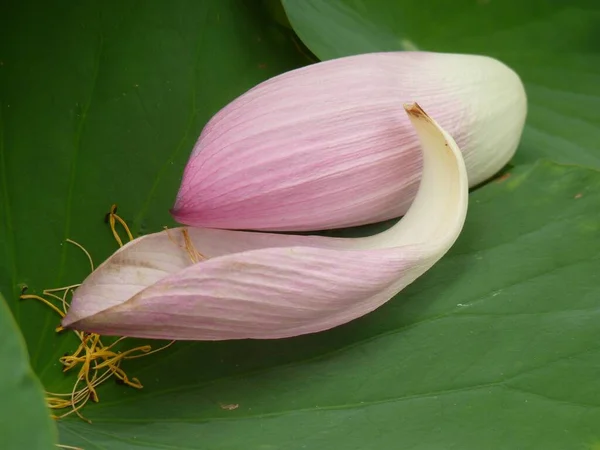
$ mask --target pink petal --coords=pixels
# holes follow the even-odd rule
[[[401,284],[391,282],[399,273],[406,272],[423,258],[423,252],[418,248],[404,247],[401,259],[392,251],[344,251],[305,247],[266,248],[246,253],[236,253],[195,265],[161,280],[131,298],[119,306],[106,309],[80,323],[64,324],[102,334],[185,340],[214,340],[252,338],[280,338],[324,330],[360,317],[376,308],[413,280],[404,276]]]
[[[418,141],[408,119],[398,108],[403,102],[417,100],[456,140],[463,152],[471,185],[477,184],[491,176],[506,164],[517,147],[525,119],[526,101],[522,83],[513,71],[498,61],[482,56],[427,53],[392,52],[360,55],[319,63],[284,74],[262,83],[225,107],[205,127],[188,162],[172,214],[182,224],[215,228],[295,231],[348,227],[397,217],[406,212],[417,190],[421,167]]]
[[[407,109],[423,146],[424,170],[419,191],[408,213],[398,224],[383,233],[365,238],[343,239],[309,236],[283,235],[200,229],[176,229],[139,238],[118,251],[94,272],[75,293],[71,308],[62,325],[101,334],[184,340],[214,340],[248,338],[279,338],[320,331],[348,322],[377,308],[431,267],[451,247],[461,230],[466,215],[468,187],[466,172],[459,149],[451,137],[414,104]],[[208,259],[195,263],[184,247],[186,232],[195,246]]]

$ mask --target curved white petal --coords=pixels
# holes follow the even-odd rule
[[[468,181],[461,153],[453,139],[414,103],[405,107],[422,144],[424,168],[419,191],[408,213],[400,222],[385,232],[365,238],[347,239],[186,228],[176,229],[139,238],[119,250],[92,274],[75,293],[71,308],[63,322],[64,326],[105,334],[170,339],[214,340],[248,338],[279,338],[320,331],[348,322],[377,308],[426,271],[448,251],[461,231],[467,209]],[[198,257],[189,242],[208,259],[196,262]]]

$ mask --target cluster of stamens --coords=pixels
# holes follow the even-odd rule
[[[97,391],[98,386],[113,377],[118,383],[138,389],[143,387],[140,381],[134,377],[129,378],[121,366],[124,360],[133,359],[149,355],[171,346],[175,341],[171,342],[164,346],[154,350],[148,345],[140,346],[123,351],[117,348],[127,337],[120,337],[107,345],[99,334],[71,330],[77,337],[79,341],[79,346],[74,352],[63,355],[59,360],[63,368],[63,372],[77,370],[77,377],[71,392],[62,393],[46,392],[46,403],[51,410],[57,412],[51,416],[56,419],[63,418],[74,413],[81,419],[91,423],[91,421],[82,415],[81,410],[88,401],[99,402],[99,397]],[[63,287],[43,290],[42,295],[21,293],[20,299],[34,299],[43,303],[52,309],[61,317],[65,317],[69,307],[68,298],[80,284],[76,284]],[[124,245],[116,229],[117,222],[123,227],[130,242],[133,237],[125,221],[116,214],[116,205],[113,205],[107,217],[112,233],[120,248]],[[67,242],[81,249],[87,257],[93,272],[94,266],[92,258],[88,251],[80,244],[67,238]],[[54,330],[59,333],[68,331],[59,326]],[[62,448],[72,448],[66,446]]]

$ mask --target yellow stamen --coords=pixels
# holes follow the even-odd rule
[[[130,356],[128,356],[124,359],[134,359],[150,355],[151,354],[161,351],[173,345],[176,341],[173,340],[163,346],[153,350],[149,351],[146,353],[138,355]]]
[[[209,259],[196,249],[190,237],[188,230],[184,228],[181,231],[183,237],[184,245],[180,245],[174,237],[170,233],[168,227],[165,226],[164,228],[170,241],[177,246],[187,252],[193,264]]]
[[[45,289],[43,292],[44,294],[56,292],[60,292],[72,289],[74,289],[80,286],[80,284],[73,284],[73,285],[57,288],[49,289]],[[93,271],[93,264],[90,259],[90,263]],[[69,240],[66,241],[68,242],[75,243],[75,241]]]
[[[167,236],[172,243],[181,248],[183,248],[172,236],[170,233],[170,231],[167,226],[162,227],[165,231],[167,235]]]
[[[89,262],[91,267],[91,271],[93,272],[94,270],[94,266],[92,258],[88,251],[80,244],[75,241],[72,240],[67,238],[66,242],[70,243],[76,246],[82,250],[88,259]]]
[[[126,356],[136,351],[140,351],[144,353],[148,353],[151,349],[151,345],[146,345],[131,349],[121,353],[107,352],[101,352],[100,355],[105,358],[104,362],[96,365],[94,368],[97,369],[103,368],[112,365],[118,361],[126,358]]]
[[[190,237],[187,229],[182,229],[182,233],[184,241],[184,247],[193,263],[195,264],[203,260],[208,259],[196,249]]]
[[[131,232],[125,221],[121,217],[116,214],[117,206],[115,203],[111,207],[109,214],[109,222],[111,230],[115,239],[120,247],[124,245],[116,229],[116,221],[118,221],[124,229],[130,241],[134,240]]]
[[[29,294],[24,294],[20,296],[20,299],[35,299],[40,301],[48,306],[60,315],[61,317],[65,317],[65,313],[64,313],[58,308],[47,300],[37,295]]]
[[[75,382],[70,392],[66,393],[45,392],[47,406],[53,410],[71,409],[59,415],[51,414],[52,418],[59,419],[63,418],[74,413],[85,422],[92,422],[83,416],[80,411],[90,399],[95,402],[100,401],[96,388],[112,377],[129,386],[140,390],[143,386],[140,381],[134,377],[130,378],[120,366],[123,360],[138,358],[166,349],[176,341],[170,342],[162,347],[152,350],[150,345],[145,345],[122,351],[115,350],[116,345],[122,343],[126,337],[121,337],[106,346],[98,334],[71,330],[81,342],[76,350],[59,358],[64,372],[74,369],[79,368]],[[58,288],[46,289],[42,291],[43,296],[32,294],[21,294],[20,299],[34,299],[43,303],[53,310],[61,317],[65,317],[69,308],[67,296],[81,285],[74,284]],[[123,227],[130,242],[134,239],[130,230],[124,220],[116,214],[116,205],[112,205],[108,217],[112,234],[120,247],[124,245],[116,229],[117,222]],[[70,239],[66,241],[82,250],[88,259],[92,272],[94,268],[93,259],[89,253],[82,245]],[[187,236],[186,248],[190,254],[200,255],[195,249]],[[62,448],[78,450],[76,447],[58,445]],[[63,327],[57,326],[56,332],[64,331]],[[61,308],[53,303],[52,300],[60,303]]]
[[[123,243],[121,239],[116,230],[115,225],[116,206],[114,203],[111,207],[109,214],[109,224],[113,235],[119,246],[119,247],[123,247]]]

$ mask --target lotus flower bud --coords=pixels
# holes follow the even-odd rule
[[[319,63],[292,71],[263,82],[226,106],[212,118],[201,133],[188,162],[172,213],[178,222],[189,225],[215,228],[295,231],[340,228],[385,220],[405,214],[416,192],[422,165],[417,137],[406,116],[398,111],[403,102],[417,101],[456,141],[463,152],[470,186],[480,183],[493,175],[509,161],[518,146],[526,115],[526,98],[523,86],[517,74],[499,61],[483,56],[413,52],[391,52],[359,55]]]

